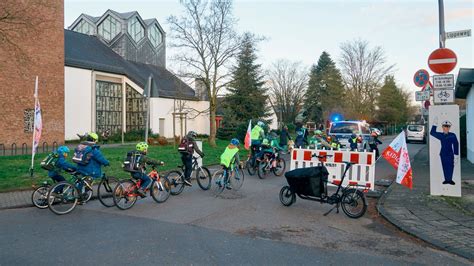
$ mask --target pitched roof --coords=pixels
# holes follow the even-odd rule
[[[196,99],[194,90],[185,83],[170,72],[165,68],[153,65],[140,63],[126,60],[100,41],[97,37],[76,32],[69,30],[65,30],[65,65],[67,66],[124,75],[144,89],[150,74],[153,78],[151,97],[157,97],[187,99]]]

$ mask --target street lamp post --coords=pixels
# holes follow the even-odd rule
[[[443,0],[438,0],[439,6],[439,42],[440,48],[445,48],[445,43],[446,37],[444,25],[444,5]]]

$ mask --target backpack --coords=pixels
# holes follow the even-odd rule
[[[41,161],[40,165],[41,167],[42,168],[49,171],[53,170],[56,168],[56,164],[59,158],[59,155],[55,152],[53,152],[49,154]]]
[[[135,151],[131,151],[127,152],[127,155],[123,163],[122,167],[125,171],[134,173],[135,172],[141,172],[141,168],[140,166],[143,155],[141,152],[134,150]]]
[[[92,156],[92,149],[89,145],[80,143],[75,150],[74,155],[72,159],[72,161],[80,165],[87,165],[89,162]]]
[[[192,142],[187,138],[183,138],[180,143],[178,147],[178,151],[183,154],[193,154],[194,152],[194,147]]]

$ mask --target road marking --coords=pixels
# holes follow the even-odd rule
[[[452,63],[456,63],[456,58],[447,58],[443,59],[435,59],[429,60],[429,64],[437,64]]]

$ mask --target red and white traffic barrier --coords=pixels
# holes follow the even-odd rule
[[[328,184],[332,184],[337,185],[341,182],[342,176],[345,170],[345,165],[342,161],[348,161],[354,163],[351,168],[346,174],[343,185],[359,186],[374,190],[375,174],[375,161],[376,163],[375,151],[371,152],[360,152],[345,150],[326,150],[304,149],[293,149],[291,155],[290,170],[309,167],[319,166],[321,161],[316,157],[311,157],[315,154],[319,156],[324,155],[333,155],[322,160],[329,173],[328,180]]]

